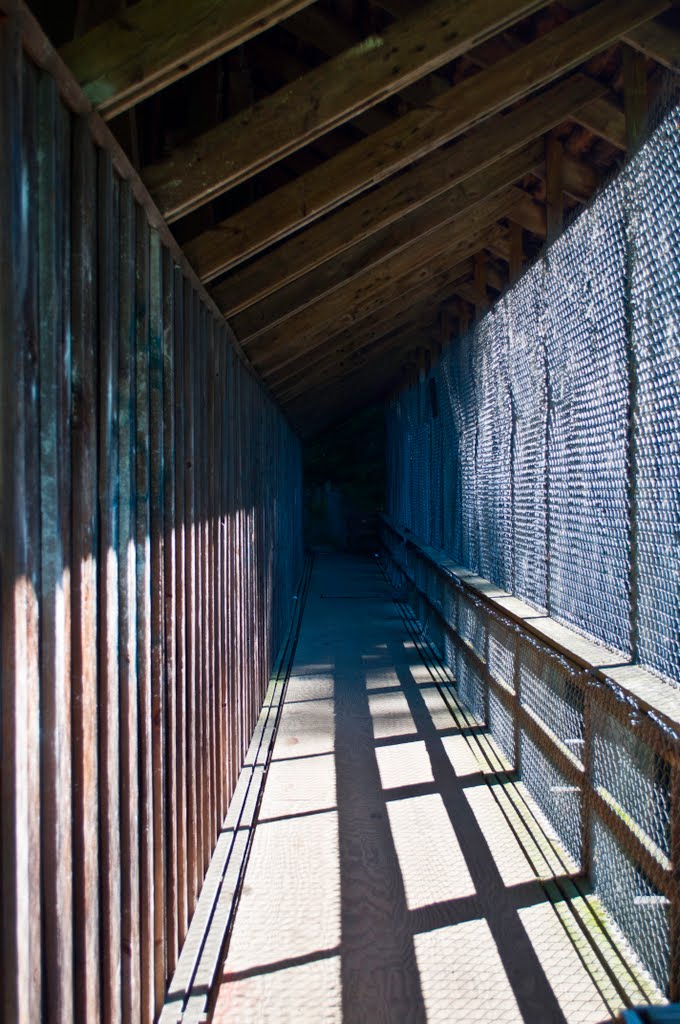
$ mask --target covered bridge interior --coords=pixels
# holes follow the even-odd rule
[[[0,576],[1,733],[0,1018],[22,1022],[520,1021],[602,1024],[680,1000],[680,9],[667,0],[77,0],[0,0]]]

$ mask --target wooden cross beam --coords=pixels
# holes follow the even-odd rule
[[[230,320],[230,325],[242,343],[250,342],[262,332],[268,330],[349,281],[357,275],[393,256],[446,223],[454,223],[471,212],[476,205],[535,169],[543,159],[542,143],[537,141],[493,164],[485,170],[420,207],[274,293]]]
[[[227,317],[231,316],[408,213],[537,138],[601,95],[605,87],[580,75],[574,75],[509,114],[499,114],[468,132],[464,139],[433,153],[393,180],[386,181],[368,195],[353,200],[319,224],[313,224],[277,249],[233,273],[213,291],[215,300]],[[185,247],[186,254],[203,280],[209,280],[272,241],[265,219],[268,211],[273,216],[270,199],[265,198],[223,223],[221,229],[206,233]],[[294,185],[280,190],[278,194],[295,194]]]
[[[328,61],[172,153],[166,160],[146,169],[142,177],[167,220],[176,220],[389,96],[455,58],[479,42],[546,4],[549,0],[488,0],[483,4],[472,4],[467,0],[432,0],[426,5],[388,27],[381,36],[372,36]]]
[[[189,256],[203,278],[210,279],[314,220],[433,151],[472,126],[561,76],[616,40],[620,34],[668,6],[668,0],[603,0],[592,9],[564,24],[504,60],[462,82],[432,102],[425,113],[415,110],[396,120],[393,125],[354,145],[317,169],[269,195],[205,234],[189,251]]]
[[[62,47],[60,55],[78,80],[85,93],[104,118],[112,118],[224,53],[238,46],[310,4],[311,0],[156,0],[140,0],[140,2]]]
[[[477,205],[457,228],[444,225],[412,246],[352,279],[346,286],[320,298],[282,324],[261,333],[252,343],[243,346],[249,358],[260,369],[272,359],[276,361],[283,352],[298,352],[311,347],[325,337],[333,326],[348,326],[362,320],[392,296],[396,297],[404,286],[404,277],[411,287],[430,276],[429,264],[442,253],[445,260],[457,255],[458,260],[465,259],[479,247],[477,241],[512,205],[513,199],[504,190],[485,202]]]

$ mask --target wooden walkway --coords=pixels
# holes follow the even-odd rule
[[[512,1022],[594,1024],[610,1020],[621,1004],[606,968],[575,925],[574,907],[554,897],[551,879],[569,876],[569,861],[548,837],[530,838],[487,755],[494,750],[487,735],[445,700],[376,562],[322,554],[315,563],[297,651],[263,795],[249,861],[213,1015],[220,1024],[274,1022]]]

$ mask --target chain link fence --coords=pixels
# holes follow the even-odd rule
[[[615,684],[611,675],[566,658],[486,597],[493,588],[474,587],[472,572],[611,652],[611,663],[640,665],[674,688],[680,686],[680,106],[666,112],[639,152],[481,321],[447,348],[435,370],[392,400],[387,410],[388,508],[384,537],[390,570],[411,588],[413,607],[427,635],[454,676],[459,696],[493,737],[510,770],[517,773],[578,872],[587,878],[609,924],[656,987],[676,1000],[680,995],[680,896],[677,873],[680,850],[680,740],[669,719]]]
[[[592,638],[634,659],[678,686],[680,674],[680,107],[669,111],[638,154],[521,279],[471,331],[451,344],[432,373],[391,401],[388,411],[388,510],[393,518],[425,541],[444,549],[453,559]]]

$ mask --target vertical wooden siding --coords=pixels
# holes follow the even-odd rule
[[[65,108],[53,78],[30,63],[13,18],[0,19],[0,199],[4,221],[0,235],[0,554],[2,693],[1,1018],[8,1020],[148,1022],[154,1019],[174,967],[264,694],[270,665],[285,628],[301,563],[299,445],[288,425],[232,348],[227,329],[178,265],[104,148],[94,145],[89,119]]]

